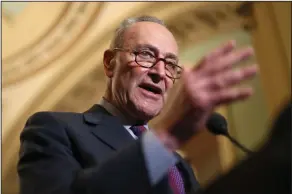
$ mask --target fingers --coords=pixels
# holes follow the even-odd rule
[[[252,48],[244,48],[234,51],[235,45],[235,41],[230,41],[225,45],[215,50],[210,54],[199,64],[200,68],[189,71],[184,72],[182,81],[185,83],[185,88],[193,107],[198,110],[206,110],[213,107],[227,103],[235,101],[244,99],[252,95],[252,88],[231,88],[242,82],[255,76],[257,72],[257,68],[256,65],[245,67],[235,70],[232,68],[234,64],[237,64],[249,58],[254,53]]]
[[[190,96],[190,100],[194,107],[200,110],[209,109],[209,107],[214,107],[218,105],[221,105],[235,101],[245,99],[252,95],[252,88],[231,88],[234,86],[242,82],[255,76],[257,72],[257,65],[252,65],[254,66],[250,66],[235,70],[232,69],[217,73],[216,75],[206,76],[196,75],[191,72],[187,72],[184,76],[184,80],[186,84],[186,91]]]
[[[240,49],[239,50],[231,52],[223,56],[217,58],[216,61],[211,62],[213,63],[206,64],[206,70],[205,70],[207,74],[213,74],[227,69],[232,67],[235,64],[239,64],[239,63],[244,61],[251,57],[254,53],[252,48],[250,47],[246,48]]]
[[[228,70],[224,72],[220,73],[219,72],[216,76],[209,78],[209,87],[212,89],[218,90],[224,88],[231,87],[253,77],[257,74],[257,71],[258,69],[256,65],[252,65],[254,66],[249,66],[241,69],[235,70]]]
[[[253,48],[250,47],[244,48],[234,51],[236,46],[236,42],[233,40],[231,40],[213,51],[203,58],[200,62],[195,69],[198,70],[203,71],[200,73],[209,75],[215,73],[219,71],[225,70],[231,67],[235,64],[238,64],[243,61],[251,57],[254,53]]]
[[[218,48],[217,48],[210,53],[201,60],[201,62],[199,62],[197,67],[195,68],[198,69],[203,68],[208,64],[209,64],[213,62],[219,57],[221,57],[229,53],[234,50],[234,49],[236,45],[236,41],[235,40],[231,40],[229,41]]]
[[[218,91],[219,92],[214,92],[212,96],[213,96],[211,100],[213,101],[214,105],[215,106],[219,106],[219,105],[231,103],[236,101],[243,100],[249,97],[253,94],[253,89],[249,87],[245,88],[231,88]]]
[[[237,43],[233,40],[232,40],[230,41],[229,41],[218,48],[217,48],[208,55],[206,57],[207,60],[211,60],[218,57],[226,54],[230,52],[235,48],[236,44]]]

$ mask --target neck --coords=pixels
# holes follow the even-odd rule
[[[135,125],[142,125],[147,124],[147,122],[151,119],[140,119],[142,118],[138,117],[138,114],[135,114],[135,111],[132,111],[126,108],[122,104],[115,100],[112,94],[107,90],[107,91],[103,97],[104,99],[105,100],[113,106],[115,107],[115,108],[119,113],[119,115],[115,115],[115,116],[122,117],[122,120],[126,123],[124,124]]]

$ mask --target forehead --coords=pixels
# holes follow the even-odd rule
[[[171,53],[175,55],[179,54],[178,53],[178,46],[176,41],[172,34],[168,29],[161,25],[153,22],[139,22],[134,24],[127,29],[125,31],[123,39],[124,39],[124,47],[126,47],[134,49],[139,46],[142,45],[150,45],[158,49],[160,53]]]

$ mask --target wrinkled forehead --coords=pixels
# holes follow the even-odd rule
[[[143,47],[150,47],[155,48],[162,54],[166,54],[166,53],[175,55],[176,57],[178,54],[178,46],[176,41],[174,37],[170,31],[165,27],[159,24],[152,22],[138,22],[127,28],[124,34],[123,40],[124,46],[125,48],[136,49]]]

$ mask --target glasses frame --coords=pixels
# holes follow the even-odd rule
[[[166,59],[164,58],[155,57],[156,61],[154,62],[152,66],[148,67],[142,65],[137,62],[137,57],[140,52],[136,50],[127,49],[123,48],[113,48],[112,51],[120,51],[127,52],[131,53],[135,55],[135,62],[142,67],[146,68],[150,68],[149,69],[155,66],[159,61],[163,61],[166,67],[166,64],[167,66]],[[166,76],[170,78],[171,79],[176,80],[181,78],[181,73],[177,75],[180,75],[176,77],[172,76],[169,76],[166,72]],[[175,65],[175,67],[182,71],[183,71],[183,68],[178,65]]]

